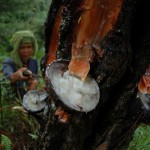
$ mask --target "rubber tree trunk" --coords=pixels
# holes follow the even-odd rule
[[[53,0],[50,7],[45,25],[45,55],[41,61],[41,69],[44,76],[49,97],[47,100],[48,111],[42,115],[37,114],[37,119],[41,125],[40,134],[36,145],[36,149],[43,150],[117,150],[126,149],[132,139],[132,135],[134,131],[142,122],[150,124],[149,109],[146,109],[137,94],[139,90],[137,86],[140,79],[144,74],[150,62],[150,44],[149,40],[150,36],[149,9],[150,3],[145,0],[81,0]],[[92,76],[99,86],[100,95],[99,102],[93,110],[87,112],[74,110],[65,105],[60,102],[59,97],[48,79],[48,75],[45,73],[47,68],[51,63],[59,61],[67,60],[69,73],[84,82],[89,74]],[[56,113],[59,108],[66,118],[66,120],[61,121],[61,116]]]

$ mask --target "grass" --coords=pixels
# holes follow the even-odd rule
[[[133,140],[132,140],[128,149],[129,150],[150,150],[150,126],[148,126],[143,124],[141,125],[135,130]]]

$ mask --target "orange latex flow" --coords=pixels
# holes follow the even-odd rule
[[[99,43],[107,34],[113,27],[118,17],[123,1],[124,0],[82,0],[81,6],[82,12],[78,19],[74,21],[73,30],[73,41],[71,51],[71,60],[69,66],[69,73],[78,77],[83,80],[85,80],[86,76],[88,75],[90,68],[90,63],[94,58],[93,48],[96,50],[99,57],[102,57],[104,52],[100,47]],[[49,48],[47,56],[46,65],[50,64],[51,63],[55,60],[56,60],[56,52],[58,47],[59,39],[59,29],[61,24],[62,18],[62,11],[64,8],[64,6],[61,6],[58,11],[56,17],[54,24],[53,30],[51,35],[50,40]]]
[[[47,56],[46,65],[50,64],[51,63],[55,60],[56,60],[56,53],[58,45],[59,37],[59,28],[61,23],[62,17],[61,15],[63,7],[60,7],[57,13],[53,29],[50,39],[49,49],[48,52]]]
[[[60,106],[55,112],[55,116],[58,116],[58,121],[62,123],[68,123],[69,119],[69,114],[64,111]]]
[[[69,66],[69,70],[70,74],[77,76],[83,80],[85,80],[86,77],[90,69],[90,62],[91,62],[93,58],[93,54],[92,50],[94,46],[94,48],[100,56],[98,57],[102,57],[103,52],[100,47],[99,43],[103,38],[113,27],[116,21],[122,5],[123,1],[124,0],[88,0],[84,0],[82,4],[82,8],[83,10],[81,15],[76,23],[75,27],[74,28],[74,33],[73,38],[74,36],[72,47],[72,55],[71,60]]]

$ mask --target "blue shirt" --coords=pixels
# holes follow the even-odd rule
[[[2,71],[4,76],[8,79],[10,79],[11,74],[17,71],[18,69],[18,68],[14,62],[11,58],[7,58],[6,61],[5,59],[2,65]],[[33,74],[37,74],[38,72],[38,65],[37,60],[33,59],[30,58],[27,65],[28,70],[32,71]],[[19,91],[21,95],[21,98],[25,93],[25,86],[24,86],[26,83],[26,81],[17,81],[15,84],[15,86],[19,87],[20,89]]]

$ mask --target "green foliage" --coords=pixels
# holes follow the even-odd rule
[[[46,1],[48,0],[32,0],[34,1],[28,0],[7,0],[7,3],[5,0],[1,0],[0,3],[1,8],[0,11],[0,35],[0,49],[2,49],[9,50],[10,46],[9,45],[9,41],[13,33],[19,30],[24,30],[28,29],[33,31],[35,34],[37,38],[39,45],[39,49],[43,49],[42,48],[44,44],[44,23],[47,16],[48,11],[51,1],[52,0]]]
[[[0,0],[0,7],[1,5],[0,14],[0,53],[1,51],[0,60],[0,67],[5,58],[9,56],[9,53],[11,49],[11,44],[10,46],[9,41],[13,33],[20,30],[31,30],[34,32],[38,42],[39,50],[37,54],[37,60],[40,67],[40,60],[44,53],[44,23],[46,19],[51,0],[32,0],[34,1],[28,0]],[[38,133],[39,125],[33,117],[18,110],[12,109],[16,106],[20,106],[22,102],[16,98],[9,81],[3,78],[1,71],[0,74],[0,126],[0,130],[4,131],[11,139],[13,149],[23,149],[27,147],[27,149],[32,149],[36,138]],[[8,138],[0,133],[0,137],[2,137],[0,143],[0,149],[9,150],[11,144]],[[45,86],[43,79],[40,79],[39,88]],[[39,76],[40,74],[40,68],[39,70]],[[3,143],[1,142],[3,139]]]
[[[11,143],[11,141],[6,135],[2,134],[1,135],[1,143],[0,144],[3,145],[4,145],[5,149],[6,150],[11,150],[12,141]]]
[[[1,102],[3,99],[8,100],[15,99],[16,95],[14,91],[15,89],[15,87],[11,85],[10,80],[9,80],[2,76],[2,74],[0,74],[0,98]]]
[[[17,98],[14,92],[9,80],[8,80],[2,76],[2,73],[0,73],[0,129],[1,129],[6,132],[6,133],[12,137],[12,144],[15,150],[16,149],[23,149],[23,147],[29,147],[33,148],[34,144],[35,141],[38,135],[37,136],[38,133],[39,125],[33,117],[29,115],[22,112],[23,111],[13,109],[14,106],[20,106],[22,102],[22,101]],[[1,51],[3,55],[0,56],[0,62],[1,62],[9,55],[4,51]],[[41,55],[42,57],[44,52],[45,51],[38,51],[37,58],[38,62],[40,62]],[[44,80],[42,79],[40,79],[39,84],[39,88],[42,88],[44,85]],[[0,143],[0,149],[2,149],[1,146],[5,145]],[[0,63],[0,67],[1,67],[1,63]],[[40,71],[39,69],[39,73],[40,75]]]
[[[20,109],[14,109],[17,105],[17,107],[21,106],[22,101],[16,98],[13,94],[13,93],[7,92],[10,91],[5,89],[9,87],[9,84],[7,84],[7,87],[6,87],[1,84],[1,88],[0,107],[0,129],[1,129],[11,137],[12,141],[12,146],[13,144],[14,149],[23,149],[23,147],[29,147],[33,148],[34,143],[38,133],[39,125],[33,117],[25,113]],[[4,142],[6,143],[1,143],[0,146],[3,145],[5,145],[5,150],[9,145],[9,143],[7,143],[7,139],[5,137]]]
[[[132,142],[131,142],[128,150],[150,150],[150,127],[145,125],[142,125],[136,129],[134,133],[134,136]]]

